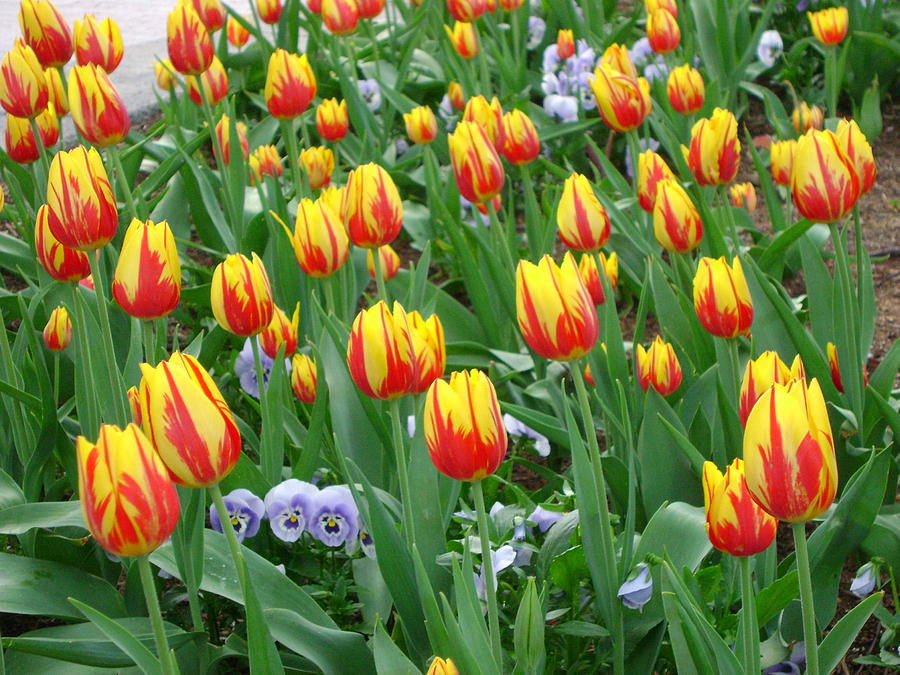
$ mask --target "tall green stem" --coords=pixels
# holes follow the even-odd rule
[[[376,286],[378,295],[388,306],[390,311],[390,298],[388,294],[384,277],[384,269],[381,256],[378,248],[374,248],[370,249],[372,256],[373,254],[375,273],[376,273]]]
[[[107,307],[107,283],[105,267],[100,259],[102,248],[93,253],[88,255],[95,287],[101,336],[104,352],[104,358],[114,403],[114,420],[116,424],[124,425],[129,417],[128,413],[129,409],[125,401],[125,393],[113,346],[111,330]]]
[[[839,91],[839,86],[837,70],[837,45],[827,45],[825,48],[825,81],[827,100],[827,112],[829,117],[837,117],[837,102]]]
[[[482,481],[472,482],[471,487],[475,502],[481,547],[482,571],[485,577],[485,585],[488,608],[488,623],[493,657],[498,668],[502,670],[502,647],[500,639],[499,617],[490,541],[488,525],[488,517],[484,501]]]
[[[116,173],[117,180],[130,216],[134,219],[143,219],[138,211],[131,192],[131,189],[126,178],[117,145],[112,145],[107,147],[107,155],[112,162]]]
[[[295,198],[299,201],[304,194],[302,177],[300,172],[299,157],[299,150],[293,120],[282,120],[281,125],[282,135],[284,139],[288,156],[287,161],[290,166],[295,192]]]
[[[268,387],[266,385],[261,361],[260,350],[257,337],[250,338],[258,387],[261,416],[261,439],[266,436],[266,428],[270,423]],[[283,461],[283,456],[279,456],[271,445],[272,444],[260,441],[260,461],[262,474],[272,483],[277,482],[281,473],[281,465]],[[274,368],[278,364],[273,364]]]
[[[758,675],[760,669],[759,636],[757,625],[752,578],[752,573],[750,565],[750,556],[742,556],[740,560],[742,583],[742,632],[744,647],[745,668],[747,675]]]
[[[34,140],[39,152],[40,159],[44,177],[45,179],[49,176],[50,160],[46,149],[43,143],[38,124],[35,118],[31,118],[29,121]],[[42,187],[42,194],[46,196],[46,182]]]
[[[241,545],[228,516],[228,511],[223,498],[219,485],[217,484],[208,488],[212,500],[220,519],[222,526],[223,532],[227,541],[232,558],[234,562],[245,602],[248,596],[247,591],[248,581],[246,571],[246,566],[241,549]]]
[[[169,649],[164,627],[162,616],[155,585],[148,557],[144,555],[137,558],[138,565],[145,598],[154,635],[157,652],[163,675],[173,675],[178,672],[173,663],[174,655]]]
[[[389,404],[392,426],[392,441],[398,473],[404,521],[403,528],[410,552],[412,552],[415,541],[415,522],[412,507],[408,473],[408,468],[399,409],[400,403],[399,399],[393,399]]]
[[[228,182],[228,173],[226,164],[224,160],[224,154],[219,137],[215,130],[216,126],[212,108],[205,87],[198,86],[202,100],[202,107],[212,141],[212,146],[222,186],[223,200],[229,224],[235,232],[239,247],[243,231],[243,220],[236,211],[231,199],[231,187]],[[229,142],[236,143],[238,139],[234,138]]]
[[[73,304],[75,319],[76,345],[79,356],[80,365],[83,370],[86,390],[83,392],[85,407],[83,411],[79,405],[78,415],[82,434],[89,438],[96,438],[99,428],[99,406],[97,400],[97,388],[94,381],[93,351],[89,344],[86,320],[87,309],[78,284],[72,284]]]
[[[819,675],[819,666],[816,625],[809,560],[805,530],[805,522],[793,522],[792,529],[795,545],[796,559],[799,581],[803,623],[803,630],[806,652],[807,666],[806,675]]]

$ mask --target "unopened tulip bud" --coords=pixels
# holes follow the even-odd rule
[[[231,123],[228,115],[223,115],[217,124],[215,130],[223,155],[222,159],[225,164],[229,164],[231,160],[231,154],[230,131]],[[249,155],[248,129],[245,123],[238,121],[234,124],[237,134],[242,156],[245,161]]]
[[[114,237],[118,226],[116,203],[108,177],[99,154],[95,148],[87,150],[80,145],[68,152],[62,151],[56,154],[50,166],[47,188],[49,228],[55,238],[65,246],[83,251],[101,248]]]
[[[75,66],[70,72],[68,80],[68,97],[71,116],[79,133],[91,143],[104,147],[121,142],[127,135],[131,127],[130,117],[122,99],[102,67],[95,65]]]
[[[385,6],[385,0],[355,0],[358,8],[359,17],[363,19],[371,19],[377,17],[383,10]]]
[[[606,211],[596,196],[587,178],[581,174],[574,173],[564,181],[563,193],[557,208],[556,218],[561,240],[570,248],[580,251],[594,251],[604,246],[610,235],[610,221]]]
[[[389,243],[378,248],[377,251],[379,258],[384,281],[389,281],[395,277],[400,269],[401,261],[399,256]],[[369,274],[372,279],[376,279],[377,275],[376,263],[372,248],[367,249],[367,250],[367,269]]]
[[[127,314],[142,319],[154,319],[168,314],[175,309],[180,299],[181,279],[180,264],[173,234],[166,220],[158,223],[133,219],[126,232],[112,282],[112,295]]]
[[[349,34],[355,31],[357,27],[359,18],[359,12],[355,0],[322,0],[321,14],[325,27],[334,35],[342,35]]]
[[[282,0],[256,0],[256,9],[262,22],[269,24],[276,24],[280,19],[283,9],[282,4]]]
[[[658,9],[665,9],[677,18],[678,12],[676,0],[645,0],[645,9],[648,15],[648,16]]]
[[[623,133],[639,127],[650,113],[652,106],[649,89],[649,83],[643,78],[633,78],[601,62],[590,79],[589,83],[597,101],[598,110],[604,122],[609,128]]]
[[[264,353],[272,359],[276,358],[280,349],[284,344],[284,357],[289,358],[295,353],[298,345],[298,335],[300,311],[300,305],[298,301],[290,320],[281,308],[274,305],[272,319],[269,324],[259,335],[259,343]]]
[[[791,372],[775,351],[768,350],[755,359],[748,360],[742,380],[739,398],[739,415],[742,426],[746,424],[746,420],[759,397],[774,383],[785,385],[794,377]]]
[[[677,390],[683,380],[682,368],[671,344],[663,341],[658,335],[648,351],[639,343],[636,348],[636,355],[637,377],[642,390],[646,392],[651,385],[661,396],[666,396]]]
[[[218,31],[225,25],[226,17],[226,12],[220,0],[192,0],[192,5],[206,28],[211,33]]]
[[[579,264],[579,272],[594,304],[599,305],[605,303],[605,295],[602,282],[594,255],[590,253],[582,254]],[[619,272],[617,253],[612,253],[608,259],[601,251],[599,255],[601,265],[605,271],[610,287],[614,291],[617,284]]]
[[[489,202],[502,190],[505,178],[505,174],[502,163],[490,139],[482,126],[474,122],[459,122],[454,132],[448,138],[451,161],[460,194],[470,202],[481,203]]]
[[[42,266],[52,278],[62,282],[76,282],[90,276],[90,263],[86,254],[82,251],[67,247],[58,241],[50,229],[49,222],[50,208],[45,204],[40,207],[37,214],[35,229],[35,246],[38,259]]]
[[[403,117],[406,129],[407,135],[412,142],[418,144],[426,144],[432,142],[437,134],[437,123],[433,111],[427,106],[420,106],[407,113],[404,113]]]
[[[606,65],[616,71],[636,80],[638,76],[637,71],[630,58],[629,51],[625,45],[614,43],[605,50],[601,58],[600,66]]]
[[[417,365],[417,375],[415,383],[411,386],[411,393],[424,393],[434,381],[443,376],[446,363],[446,353],[443,326],[437,314],[433,314],[426,321],[416,310],[407,314],[413,348]]]
[[[228,42],[233,46],[237,48],[243,47],[248,41],[250,37],[250,33],[246,27],[242,24],[233,16],[229,15],[226,24],[226,34]]]
[[[173,74],[174,67],[169,59],[154,62],[154,71],[157,86],[164,91],[171,91],[175,89],[177,81]]]
[[[306,198],[301,199],[297,213],[294,232],[291,237],[296,258],[300,266],[306,274],[319,278],[325,278],[337,271],[347,260],[349,253],[349,241],[345,230],[337,213],[322,197],[315,202]]]
[[[693,285],[694,307],[701,324],[712,335],[724,338],[730,338],[749,334],[753,318],[753,303],[739,260],[736,256],[731,267],[723,257],[716,259],[704,257],[699,262]]]
[[[297,398],[302,402],[308,404],[314,403],[316,398],[317,384],[317,367],[315,362],[306,354],[297,353],[292,357],[291,380],[292,388]]]
[[[471,97],[466,104],[462,120],[478,123],[484,130],[497,151],[501,152],[505,142],[505,136],[503,122],[503,111],[499,101],[495,96],[490,102],[483,96],[479,95]]]
[[[448,9],[451,15],[456,21],[469,23],[474,21],[480,17],[487,9],[487,0],[447,0]]]
[[[763,510],[752,497],[747,487],[744,461],[737,457],[723,475],[713,462],[706,461],[703,466],[703,482],[707,533],[711,543],[718,549],[734,556],[749,556],[766,551],[774,540],[777,528],[777,520]]]
[[[23,118],[31,119],[36,117],[47,108],[49,100],[49,91],[44,71],[34,51],[23,42],[17,41],[13,49],[7,53],[0,64],[0,104],[8,114]]]
[[[792,122],[795,129],[798,134],[803,135],[810,129],[822,130],[824,123],[824,111],[816,105],[810,106],[805,102],[800,102],[794,109],[792,113]]]
[[[752,183],[747,182],[745,183],[735,184],[730,187],[729,192],[731,204],[735,207],[740,208],[744,208],[751,213],[755,211],[757,206],[757,197],[755,189]]]
[[[398,235],[403,223],[403,205],[395,184],[389,173],[379,165],[371,163],[357,167],[351,172],[347,180],[342,203],[342,218],[345,225],[351,242],[363,248],[376,248],[392,242]]]
[[[334,169],[334,153],[330,148],[323,146],[317,146],[303,150],[300,154],[299,161],[301,167],[307,175],[311,188],[315,190],[327,187],[330,183],[332,173]]]
[[[454,25],[452,29],[446,25],[444,27],[449,40],[460,57],[466,60],[475,58],[479,52],[478,36],[474,24],[457,21]]]
[[[460,83],[452,80],[448,85],[448,94],[452,107],[458,111],[462,111],[465,109],[466,101],[463,89]]]
[[[264,145],[256,148],[249,157],[251,184],[261,184],[267,176],[277,177],[282,175],[283,171],[283,167],[281,159],[277,149],[274,145]]]
[[[45,77],[48,87],[48,111],[52,106],[52,111],[56,117],[60,118],[66,116],[69,111],[69,107],[68,98],[62,78],[59,70],[55,68],[47,68],[45,71]]]
[[[838,138],[831,131],[817,131],[812,129],[799,139],[792,167],[791,186],[794,203],[802,216],[812,221],[820,223],[833,223],[848,214],[856,202],[860,193],[860,181],[855,167],[845,152]]]
[[[339,101],[335,98],[323,100],[316,108],[316,124],[319,135],[324,139],[333,142],[338,141],[345,137],[349,129],[349,120],[347,104],[343,99]]]
[[[689,64],[686,64],[675,68],[670,72],[667,81],[667,95],[670,103],[675,110],[681,114],[687,115],[695,113],[702,108],[705,97],[705,86],[701,73]]]
[[[251,260],[240,254],[233,254],[226,256],[225,260],[216,267],[212,279],[210,299],[214,316],[221,327],[234,334],[245,337],[251,337],[263,331],[271,322],[274,306],[269,279],[262,261],[254,252]]]
[[[179,3],[169,14],[167,20],[167,42],[169,57],[175,69],[179,72],[186,75],[198,75],[204,72],[212,62],[214,54],[213,44],[209,33],[197,13],[189,3]]]
[[[658,183],[653,215],[654,234],[658,243],[665,249],[672,252],[685,253],[694,249],[699,245],[703,235],[702,221],[698,211],[686,190],[676,180],[664,179]]]
[[[43,331],[43,337],[46,347],[52,351],[57,352],[65,350],[71,342],[72,336],[72,324],[66,308],[62,306],[58,306],[53,310]]]
[[[674,181],[675,177],[671,170],[662,157],[652,150],[648,149],[639,155],[638,164],[638,197],[641,208],[649,213],[653,212],[656,199],[658,183],[664,179],[670,179]]]
[[[773,179],[775,183],[786,187],[790,187],[792,169],[797,146],[797,141],[793,139],[783,141],[777,141],[772,144],[770,148],[770,166]]]
[[[572,30],[560,29],[558,33],[556,45],[557,56],[562,60],[567,59],[575,54],[575,44]]]
[[[187,88],[189,96],[196,105],[203,105],[204,97],[211,107],[224,99],[228,92],[228,79],[226,71],[218,57],[214,57],[208,69],[198,76],[188,75],[186,79]]]
[[[668,9],[660,8],[648,13],[646,29],[649,42],[652,49],[658,54],[665,54],[675,50],[680,42],[681,32],[676,17]]]
[[[290,53],[282,49],[276,49],[269,60],[264,95],[269,112],[277,119],[292,119],[303,113],[316,95],[317,83],[306,54],[300,55]]]
[[[444,659],[438,656],[435,656],[429,667],[426,675],[459,675],[459,672],[451,658]]]
[[[42,66],[46,68],[57,68],[66,64],[71,58],[74,48],[71,31],[65,20],[53,3],[48,0],[23,0],[20,5],[18,17],[20,28],[25,41],[34,51]]]
[[[92,64],[102,67],[108,75],[115,71],[122,59],[124,52],[122,37],[117,23],[108,17],[98,21],[93,14],[86,14],[82,20],[76,20],[74,24],[74,34],[75,54],[78,64],[82,66]]]
[[[824,9],[816,12],[806,12],[814,37],[824,45],[835,45],[841,42],[847,34],[849,23],[849,13],[846,7]]]
[[[504,144],[501,153],[510,163],[517,165],[525,165],[533,161],[540,153],[541,146],[537,131],[533,123],[526,113],[517,109],[503,115]]]
[[[394,399],[408,393],[416,382],[417,368],[407,316],[402,306],[396,301],[391,312],[384,301],[380,301],[368,310],[361,310],[354,321],[349,338],[346,358],[351,377],[359,389],[367,396],[380,399]]]
[[[727,110],[716,108],[711,117],[698,120],[692,128],[690,147],[687,154],[687,163],[699,185],[722,185],[732,181],[736,175],[739,167],[741,146],[737,134],[737,123],[733,114]]]
[[[876,181],[877,171],[871,146],[855,121],[842,119],[838,123],[836,134],[837,140],[856,170],[860,185],[860,196],[868,192]]]
[[[35,139],[30,120],[9,115],[6,119],[6,127],[5,142],[7,151],[11,159],[21,164],[27,164],[37,161],[40,157],[40,150]],[[56,144],[59,138],[59,124],[51,103],[47,109],[35,118],[39,132],[40,142],[46,149]]]

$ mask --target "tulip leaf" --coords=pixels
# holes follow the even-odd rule
[[[380,675],[420,675],[420,671],[405,655],[387,634],[381,621],[376,622],[373,644],[376,673]]]
[[[819,646],[820,672],[825,673],[833,672],[844,657],[861,629],[876,608],[881,602],[884,592],[877,592],[864,599],[860,603],[841,618],[835,625],[830,628]]]
[[[275,639],[288,648],[307,657],[327,675],[342,675],[349,672],[361,673],[373,671],[373,657],[366,647],[361,650],[357,648],[362,638],[359,634],[334,628],[327,628],[313,623],[296,612],[283,608],[270,608],[263,611],[266,623]]]
[[[20,535],[36,527],[49,528],[71,526],[86,529],[80,501],[75,500],[68,502],[39,502],[14,505],[0,511],[0,533],[10,535]]]
[[[757,623],[761,629],[793,600],[799,595],[799,591],[797,571],[793,569],[772,584],[760,590],[755,599],[756,607]]]

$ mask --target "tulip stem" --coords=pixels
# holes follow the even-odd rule
[[[283,457],[279,458],[270,444],[262,439],[268,439],[267,427],[270,423],[268,393],[268,387],[265,382],[260,353],[258,338],[255,336],[250,338],[254,361],[255,372],[257,381],[261,415],[260,454],[260,463],[262,474],[273,484],[278,481],[281,473],[281,466],[283,462]],[[273,368],[278,366],[273,362]]]
[[[803,631],[806,650],[807,664],[806,675],[819,675],[819,665],[816,626],[808,552],[804,522],[795,522],[791,524],[795,546],[796,559],[799,581],[803,623]]]
[[[125,174],[118,149],[117,145],[111,145],[106,148],[108,157],[112,162],[115,170],[118,183],[123,196],[123,200],[127,207],[130,215],[133,219],[142,219],[139,215]]]
[[[101,261],[102,249],[98,250],[88,256],[95,286],[95,293],[100,323],[101,338],[104,346],[106,366],[114,404],[114,419],[116,424],[124,425],[128,418],[128,408],[125,404],[124,399],[125,393],[121,376],[115,356],[107,307],[107,286],[104,266]]]
[[[298,204],[298,210],[300,200],[304,193],[302,177],[300,173],[299,156],[299,150],[293,120],[281,120],[281,130],[285,143],[288,157],[287,158],[294,184],[295,194]]]
[[[399,398],[388,402],[392,424],[392,436],[400,486],[401,497],[404,522],[403,528],[410,551],[412,553],[415,540],[414,517],[411,498],[407,463],[399,408],[400,404]]]
[[[236,236],[238,249],[240,248],[243,231],[243,221],[242,214],[237,213],[232,203],[231,194],[231,187],[228,182],[229,173],[224,158],[224,152],[218,135],[212,109],[206,89],[201,83],[197,83],[202,101],[201,107],[206,118],[208,128],[211,139],[211,143],[219,174],[222,187],[223,200],[228,221]],[[235,142],[239,143],[239,139],[234,139]]]
[[[178,672],[173,663],[174,656],[169,649],[159,602],[151,568],[148,557],[144,555],[137,558],[137,563],[139,568],[142,585],[156,644],[156,648],[162,671],[165,675],[172,675]]]
[[[733,211],[733,207],[729,199],[727,192],[727,187],[723,185],[720,189],[720,200],[726,215],[726,219],[728,223],[731,237],[734,243],[734,256],[739,257],[741,252],[740,239]]]
[[[482,480],[472,482],[471,486],[476,508],[479,534],[481,546],[482,569],[485,579],[485,590],[487,599],[489,632],[490,633],[492,653],[497,666],[502,670],[502,647],[500,638],[499,617],[495,580],[491,555],[491,546],[488,525],[488,519],[484,500]]]
[[[825,84],[827,99],[827,111],[829,117],[837,117],[837,101],[839,93],[839,84],[837,81],[837,45],[825,45]]]
[[[54,369],[53,390],[53,399],[54,409],[58,410],[59,402],[59,390],[60,368],[60,352],[54,351],[54,364],[53,371]]]
[[[156,351],[156,337],[153,328],[153,321],[143,320],[142,324],[144,344],[144,355],[145,361],[152,366],[156,365],[155,359]]]
[[[46,148],[43,143],[38,123],[35,118],[31,118],[29,121],[33,137],[39,152],[44,179],[41,193],[46,199],[46,180],[49,176],[50,162]]]
[[[376,286],[378,295],[388,306],[390,311],[390,299],[388,294],[384,277],[384,272],[382,260],[379,249],[378,248],[370,249],[373,256],[376,275]]]
[[[534,186],[529,165],[524,165],[519,167],[522,179],[525,198],[525,221],[526,235],[528,239],[528,248],[533,261],[537,261],[543,253],[541,246],[542,242],[539,232],[540,228],[541,212],[534,191]],[[513,21],[514,25],[518,25],[518,21]]]
[[[740,560],[742,583],[742,631],[744,643],[744,664],[747,675],[758,675],[760,670],[759,639],[755,607],[750,556],[742,556]]]
[[[97,389],[94,382],[93,352],[88,343],[88,333],[86,321],[86,309],[84,300],[81,296],[81,291],[78,284],[72,284],[73,304],[75,316],[75,326],[78,354],[83,371],[85,388],[84,395],[85,410],[79,406],[78,415],[82,434],[89,438],[95,438],[99,429],[99,408],[97,400]]]

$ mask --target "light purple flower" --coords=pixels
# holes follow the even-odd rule
[[[508,413],[503,415],[504,426],[508,434],[534,440],[534,448],[538,455],[542,457],[547,457],[550,452],[550,444],[548,438],[525,424]]]
[[[544,20],[536,16],[530,16],[528,23],[528,35],[526,45],[526,49],[531,50],[535,49],[543,40],[546,30],[546,24]]]
[[[359,530],[358,541],[361,549],[366,556],[371,559],[376,559],[376,553],[374,541],[371,534],[367,529],[362,528]]]
[[[552,94],[545,97],[543,104],[544,111],[552,117],[562,122],[574,122],[578,120],[578,113],[579,103],[577,98],[573,96],[563,96]]]
[[[359,512],[349,489],[344,486],[329,486],[319,491],[310,512],[314,514],[307,526],[308,531],[317,539],[328,546],[335,547],[340,546],[357,536],[359,531]]]
[[[366,105],[373,113],[379,111],[382,101],[382,95],[380,85],[376,79],[363,79],[358,81],[358,88],[361,96]]]
[[[415,436],[416,430],[416,420],[415,415],[409,415],[407,419],[407,432],[409,437],[412,438]]]
[[[528,517],[527,520],[535,524],[541,533],[545,533],[551,526],[563,518],[565,514],[561,512],[548,510],[538,504]]]
[[[398,138],[395,140],[395,144],[396,154],[399,156],[404,154],[409,150],[410,146],[406,139],[402,138]]]
[[[313,506],[318,490],[313,484],[295,479],[288,479],[269,490],[264,499],[265,509],[274,535],[283,541],[290,542],[296,542],[308,526]]]
[[[877,571],[873,563],[869,562],[859,568],[855,577],[851,583],[849,590],[855,596],[859,598],[863,598],[871,594],[875,589],[878,579]]]
[[[788,661],[783,661],[762,671],[762,675],[802,675],[806,666],[806,662],[805,643],[801,641],[794,644]]]
[[[655,57],[655,53],[650,44],[649,39],[645,36],[636,41],[629,51],[629,55],[630,59],[636,68],[640,68]]]
[[[265,506],[261,499],[248,490],[240,488],[234,490],[223,498],[229,520],[239,542],[248,537],[254,537],[259,530],[261,521],[265,514]],[[211,528],[219,532],[223,531],[221,519],[215,505],[211,505],[209,511]]]
[[[556,43],[551,43],[545,47],[542,59],[542,69],[544,73],[554,72],[561,62]]]
[[[651,599],[653,590],[653,580],[651,575],[649,566],[645,563],[640,563],[625,582],[620,587],[617,594],[623,603],[627,608],[641,610],[646,603]]]
[[[643,73],[644,77],[651,83],[657,80],[664,80],[668,77],[669,69],[665,63],[652,63],[645,66]]]
[[[516,558],[516,551],[511,545],[503,545],[496,550],[490,552],[491,558],[494,587],[495,591],[497,587],[497,577],[498,573],[513,565]],[[483,565],[477,575],[473,573],[476,589],[481,600],[486,602],[487,598],[486,591],[486,575]]]
[[[768,30],[762,33],[757,49],[757,58],[767,67],[771,67],[783,52],[783,42],[782,38],[777,30]]]
[[[259,399],[259,391],[252,348],[251,339],[256,340],[256,338],[247,338],[241,351],[235,359],[234,372],[237,377],[243,390],[252,397]],[[260,361],[262,368],[265,388],[271,375],[274,360],[267,355],[260,348]],[[291,372],[291,363],[289,359],[285,359],[285,367],[287,372]]]

